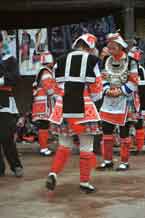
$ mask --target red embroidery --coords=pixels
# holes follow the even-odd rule
[[[85,111],[86,109],[85,116],[86,119],[90,118],[91,119],[95,119],[96,118],[96,114],[92,105],[85,105]]]
[[[101,111],[100,114],[101,119],[105,121],[111,122],[113,124],[118,124],[123,125],[125,121],[126,115],[126,113],[122,114],[113,114],[106,112]]]
[[[44,102],[40,102],[38,103],[34,103],[32,107],[32,113],[34,114],[45,113],[46,111],[46,103]]]
[[[96,107],[91,103],[89,104],[85,104],[85,113],[84,118],[82,118],[78,119],[79,122],[83,122],[94,121],[100,120],[100,119],[99,115],[94,107]]]
[[[42,85],[43,89],[47,92],[47,90],[51,90],[49,89],[53,90],[52,93],[53,94],[57,94],[61,96],[65,95],[64,94],[63,90],[62,89],[58,87],[58,85],[54,79],[49,79],[51,78],[48,79],[47,77],[47,79],[42,81]]]
[[[60,105],[56,103],[54,110],[50,117],[50,120],[52,120],[57,123],[59,123],[62,117],[62,105]]]
[[[92,35],[88,35],[87,40],[90,44],[92,44],[96,42],[96,37],[95,37]]]
[[[97,94],[102,92],[103,88],[102,82],[102,78],[101,77],[97,77],[96,80],[96,82],[92,84],[90,84],[89,88],[91,93],[96,93]]]

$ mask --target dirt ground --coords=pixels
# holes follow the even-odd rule
[[[136,156],[132,156],[130,161],[131,169],[127,172],[117,172],[113,171],[105,172],[101,172],[94,170],[92,179],[92,183],[96,185],[97,189],[97,192],[93,194],[88,194],[80,193],[79,188],[79,171],[78,167],[79,163],[79,155],[73,155],[63,173],[58,178],[58,182],[56,190],[52,197],[49,196],[45,187],[45,183],[52,157],[41,157],[36,153],[24,153],[22,158],[25,173],[23,178],[15,178],[7,168],[6,176],[0,178],[0,218],[75,218],[145,218],[145,155]],[[114,161],[117,166],[120,157],[115,156]]]

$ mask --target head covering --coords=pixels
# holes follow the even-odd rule
[[[87,33],[85,34],[84,34],[77,38],[74,42],[72,46],[72,48],[76,48],[74,47],[76,46],[78,41],[81,40],[85,42],[87,44],[89,48],[94,49],[96,46],[97,39],[96,36],[92,35],[94,34]]]
[[[128,46],[128,45],[119,33],[110,33],[109,35],[108,33],[107,40],[109,42],[115,42],[122,46],[123,48],[127,48]]]
[[[40,62],[42,65],[45,64],[53,64],[54,62],[54,60],[52,54],[48,51],[43,53],[40,55]]]

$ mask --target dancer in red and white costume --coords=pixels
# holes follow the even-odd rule
[[[39,72],[36,76],[35,82],[33,84],[33,97],[32,116],[32,121],[35,122],[38,127],[38,141],[40,145],[40,154],[44,156],[48,156],[52,154],[52,150],[49,149],[48,141],[49,137],[48,129],[49,125],[49,123],[48,119],[51,113],[52,109],[53,99],[51,96],[53,91],[50,89],[52,88],[50,82],[51,84],[52,74],[52,68],[54,64],[54,60],[52,54],[49,52],[45,52],[40,56],[40,60],[41,66]]]
[[[102,81],[99,70],[98,65],[98,61],[97,56],[91,55],[92,51],[95,47],[96,41],[96,37],[93,35],[88,33],[83,35],[76,39],[73,45],[73,50],[67,54],[59,58],[56,63],[54,75],[59,87],[63,89],[64,93],[63,97],[57,95],[55,105],[49,119],[51,122],[51,128],[54,133],[58,135],[59,139],[59,145],[51,167],[48,176],[46,184],[48,190],[54,190],[56,185],[57,180],[57,176],[63,169],[70,155],[73,142],[73,135],[78,135],[80,142],[80,189],[86,192],[95,192],[95,187],[90,184],[90,175],[92,170],[96,165],[96,158],[93,152],[93,140],[97,130],[98,126],[97,124],[100,119],[99,114],[96,109],[94,102],[98,100],[102,97]]]
[[[138,74],[139,78],[138,89],[138,95],[140,106],[139,111],[137,113],[137,121],[134,126],[135,128],[135,138],[136,150],[136,154],[139,154],[142,150],[144,145],[145,135],[144,124],[145,106],[145,70],[143,66],[141,65],[140,64],[141,58],[143,53],[142,52],[138,47],[134,46],[130,49],[129,54],[129,55],[135,59],[138,65]]]
[[[128,46],[124,40],[119,33],[112,34],[112,33],[108,35],[108,42],[107,46],[111,55],[106,59],[104,68],[102,72],[104,91],[104,97],[103,104],[100,110],[100,116],[103,121],[102,125],[103,133],[102,154],[104,160],[100,167],[101,170],[113,168],[113,134],[114,126],[119,124],[120,128],[120,133],[121,149],[120,154],[121,158],[121,162],[117,170],[127,170],[129,167],[129,149],[131,141],[129,135],[129,127],[130,129],[129,121],[136,121],[136,111],[139,107],[138,102],[136,99],[136,94],[138,83],[138,71],[137,64],[135,60],[129,56],[125,50]]]

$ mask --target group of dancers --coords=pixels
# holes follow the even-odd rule
[[[129,169],[129,158],[131,142],[129,131],[131,125],[134,125],[136,130],[136,142],[138,151],[141,150],[144,144],[144,137],[143,114],[145,107],[144,84],[145,86],[145,72],[143,66],[140,66],[140,51],[133,46],[130,48],[119,32],[108,34],[106,45],[99,56],[97,50],[97,38],[95,35],[88,33],[82,35],[77,38],[72,45],[72,50],[54,60],[53,56],[50,51],[45,52],[40,55],[40,62],[41,66],[33,84],[32,121],[38,126],[38,138],[40,145],[40,153],[44,155],[51,155],[52,151],[48,147],[49,132],[58,136],[58,146],[51,165],[46,181],[46,186],[49,191],[54,191],[57,183],[59,174],[63,169],[71,154],[74,138],[76,135],[79,140],[80,162],[80,190],[86,193],[91,193],[96,190],[95,186],[91,184],[91,172],[96,166],[96,154],[93,152],[94,138],[100,127],[100,122],[103,135],[101,141],[101,149],[103,161],[99,167],[99,170],[114,169],[113,159],[114,129],[118,125],[120,140],[120,162],[116,170],[119,171],[125,171]],[[4,127],[4,135],[10,135],[7,138],[1,135],[1,144],[5,144],[7,140],[7,147],[2,146],[12,170],[16,176],[23,176],[23,168],[17,154],[16,147],[12,140],[13,133],[12,126],[6,124],[14,124],[14,122],[9,122],[13,114],[17,113],[12,94],[13,78],[17,71],[15,68],[15,73],[9,73],[11,68],[8,61],[5,67],[4,62],[0,66],[0,98],[2,103],[0,103],[0,116],[2,113],[2,119],[6,119]],[[5,171],[5,167],[0,148],[0,176],[4,175]],[[1,134],[3,131],[3,124],[1,124]],[[13,146],[13,151],[9,148]],[[8,144],[10,144],[8,151]]]
[[[120,163],[116,170],[121,171],[125,171],[129,169],[129,157],[131,142],[129,132],[131,124],[135,124],[136,134],[136,141],[138,152],[143,148],[144,141],[143,111],[145,106],[144,99],[144,80],[145,72],[143,67],[139,63],[141,52],[133,46],[130,48],[119,32],[108,34],[106,47],[105,47],[99,57],[96,46],[97,44],[97,37],[89,33],[84,34],[77,38],[73,44],[70,52],[61,56],[54,62],[53,56],[49,52],[42,54],[41,61],[42,66],[36,77],[34,84],[32,114],[32,118],[39,126],[40,139],[40,144],[47,145],[48,137],[48,128],[54,135],[58,135],[58,147],[48,174],[46,184],[47,189],[52,191],[55,190],[59,174],[63,169],[70,156],[73,143],[73,136],[77,135],[79,139],[80,161],[80,190],[86,193],[90,193],[96,190],[94,186],[90,182],[91,173],[92,169],[96,167],[96,156],[93,151],[93,143],[101,121],[101,126],[103,134],[101,146],[103,161],[99,167],[101,170],[113,168],[113,147],[114,141],[113,132],[115,127],[119,126],[120,142]],[[49,149],[44,146],[44,152],[49,153]]]

